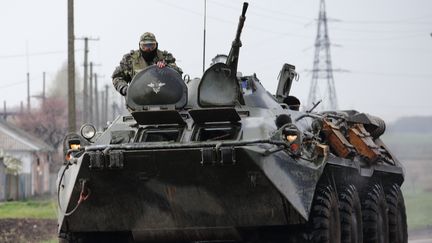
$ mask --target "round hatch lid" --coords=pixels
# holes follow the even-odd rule
[[[152,65],[136,74],[129,85],[129,86],[126,98],[127,106],[131,109],[135,111],[147,110],[153,107],[168,107],[173,106],[177,109],[182,108],[187,104],[187,87],[178,72],[169,67],[159,68],[155,65]]]

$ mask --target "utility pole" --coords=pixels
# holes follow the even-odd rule
[[[96,73],[94,75],[95,88],[94,92],[95,98],[95,113],[96,117],[95,120],[95,124],[97,128],[100,127],[99,110],[98,92],[98,77]]]
[[[93,124],[95,124],[95,118],[94,114],[95,100],[94,82],[93,79],[96,79],[96,75],[93,70],[93,67],[98,66],[100,66],[100,64],[95,64],[92,62],[90,62],[89,66],[90,71],[89,78],[89,95],[89,109],[88,107],[89,115],[89,121]]]
[[[42,95],[42,107],[46,106],[45,105],[46,99],[46,94],[45,90],[46,84],[46,74],[47,73],[43,72],[43,80]]]
[[[6,100],[5,99],[3,103],[4,106],[3,109],[4,107],[3,118],[5,121],[7,117]]]
[[[101,97],[101,101],[100,116],[100,122],[99,126],[102,128],[104,127],[105,119],[104,110],[105,112],[105,103],[104,105],[105,97],[105,92],[103,91],[100,92]]]
[[[90,66],[89,81],[89,91],[90,89],[89,96],[89,119],[90,123],[94,124],[93,109],[93,62],[90,62]]]
[[[75,50],[74,45],[74,0],[68,0],[68,5],[67,9],[68,13],[67,19],[68,23],[68,132],[76,132],[76,119],[75,96],[75,61],[74,54]]]
[[[27,112],[30,113],[30,75],[28,71],[27,74]]]
[[[125,107],[125,99],[122,97],[120,97],[120,105],[122,108],[123,110]]]
[[[309,108],[316,104],[319,100],[323,101],[322,109],[329,109],[333,110],[338,108],[337,99],[334,81],[333,76],[333,71],[331,58],[330,51],[330,42],[328,32],[326,11],[325,8],[325,0],[320,0],[320,9],[319,13],[317,29],[317,33],[315,41],[315,50],[313,66],[312,73],[312,77],[311,86],[310,90],[307,104]],[[319,80],[326,81],[326,89],[324,97],[319,94]]]
[[[108,121],[108,101],[109,99],[108,94],[108,90],[109,86],[107,85],[105,85],[105,100],[104,104],[105,102],[104,107],[104,117],[105,125]]]
[[[42,75],[43,77],[42,94],[38,95],[34,95],[31,97],[37,98],[42,100],[42,107],[46,106],[45,105],[46,98],[45,89],[46,74],[44,71]]]
[[[97,41],[100,39],[98,38],[84,37],[82,38],[76,38],[76,40],[84,40],[84,77],[83,98],[83,122],[87,122],[91,119],[88,118],[89,114],[92,114],[89,111],[89,106],[88,77],[89,77],[88,72],[88,54],[89,52],[88,41]]]
[[[88,57],[88,39],[86,36],[84,39],[85,46],[84,51],[84,80],[83,95],[83,99],[84,103],[83,106],[83,121],[84,123],[87,122],[87,116],[88,100],[87,91],[88,73],[87,67]]]
[[[111,117],[113,121],[116,117],[117,111],[118,111],[118,107],[117,103],[113,100],[111,107],[112,111],[112,117]]]

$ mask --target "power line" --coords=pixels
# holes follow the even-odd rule
[[[203,14],[186,8],[179,6],[175,4],[169,3],[165,1],[161,0],[158,1],[158,3],[161,3],[180,10],[191,13],[196,15],[203,16]],[[256,30],[264,32],[269,33],[280,35],[293,35],[290,33],[285,33],[274,31],[267,29],[254,26],[248,26],[248,29]],[[234,24],[236,25],[238,23],[210,15],[207,15],[207,18],[210,19],[216,20],[220,22],[226,23],[231,25]],[[311,38],[309,37],[304,37],[307,38]]]
[[[305,25],[305,22],[297,20],[294,20],[286,18],[277,17],[272,14],[265,13],[261,13],[253,10],[251,10],[251,14],[252,13],[256,16],[260,16],[265,18],[267,20],[285,21],[288,21],[289,23],[293,23],[301,25]],[[225,4],[213,0],[209,1],[211,2],[215,5],[229,9],[233,10],[237,9],[233,6]],[[283,14],[284,17],[290,16],[292,15],[287,14]],[[253,8],[256,9],[261,9],[263,8],[255,7]],[[312,18],[307,18],[308,21],[312,20],[310,19]]]
[[[394,23],[403,24],[410,24],[423,23],[427,23],[423,21],[419,22],[416,22],[416,20],[422,19],[426,19],[428,20],[432,22],[432,15],[425,15],[423,16],[411,18],[402,19],[384,20],[345,20],[343,21],[347,23],[358,24],[396,24]],[[429,19],[426,18],[431,18]]]
[[[431,80],[432,78],[432,73],[428,74],[424,74],[406,73],[395,73],[377,72],[373,71],[355,70],[350,69],[349,71],[342,70],[338,69],[333,69],[333,71],[339,71],[337,70],[343,71],[338,73],[352,75],[352,74],[359,75],[364,75],[385,76],[390,77],[409,78],[422,79]],[[304,71],[299,71],[300,74],[302,74],[306,75],[310,74],[310,70],[302,70]]]
[[[67,53],[67,51],[48,51],[46,52],[38,52],[26,54],[20,54],[4,55],[0,56],[0,59],[15,58],[19,57],[36,56],[51,55],[56,54],[60,54]],[[81,51],[83,50],[79,49],[78,49],[74,51],[76,52]]]
[[[312,17],[298,15],[283,11],[280,11],[263,7],[261,6],[257,6],[255,3],[252,11],[251,9],[251,11],[256,13],[257,12],[256,9],[263,11],[261,12],[271,13],[273,17],[274,15],[272,14],[277,14],[285,17],[289,17],[301,19],[306,20],[310,20],[314,18]],[[234,8],[236,7],[225,4],[220,3],[219,1],[212,0],[210,1],[218,5],[224,5],[228,7],[229,8],[236,9]],[[232,3],[231,0],[230,3]]]
[[[422,34],[403,35],[384,37],[378,38],[369,38],[359,37],[352,39],[354,38],[346,38],[342,37],[342,38],[337,37],[336,40],[337,41],[351,41],[356,42],[375,41],[393,41],[409,39],[418,38],[424,37],[425,39],[427,35],[428,34],[424,33]]]
[[[407,78],[424,79],[431,80],[432,78],[432,73],[428,74],[421,74],[403,73],[389,73],[381,72],[367,71],[353,70],[355,71],[351,71],[350,74],[361,74],[370,75],[381,76],[394,77]]]
[[[344,28],[332,27],[332,31],[350,32],[361,33],[381,34],[396,34],[409,33],[413,34],[414,33],[418,34],[428,32],[429,30],[430,29],[420,30],[390,30],[374,29],[376,30],[370,29],[348,29]]]
[[[363,45],[362,43],[358,43],[350,44],[352,43],[348,44],[349,45],[344,44],[344,51],[359,51],[364,52],[365,50],[369,50],[371,49],[375,51],[382,51],[395,50],[399,51],[420,52],[431,52],[432,54],[432,46],[431,49],[423,48],[412,47],[402,46],[389,46],[386,42],[386,46],[380,45],[381,46],[376,45],[376,46],[367,45],[371,43],[366,43],[366,45]]]
[[[1,86],[0,85],[0,89],[8,88],[11,87],[26,83],[28,81],[19,81],[21,82],[17,82],[8,84]]]
[[[414,25],[431,25],[432,23],[432,19],[431,22],[423,22],[425,21],[417,22],[411,22],[397,21],[393,22],[389,21],[354,21],[344,20],[340,23],[345,24],[362,24],[367,25],[371,24],[376,25]]]

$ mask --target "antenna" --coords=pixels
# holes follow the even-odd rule
[[[206,4],[207,0],[204,0],[204,23],[203,40],[203,67],[202,69],[204,74],[205,68],[205,58],[206,42]]]

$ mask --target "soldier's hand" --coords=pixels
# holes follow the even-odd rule
[[[165,61],[158,61],[156,65],[160,68],[162,68],[166,66],[166,65]]]
[[[120,94],[124,96],[126,96],[128,88],[128,85],[123,86],[120,90]]]

